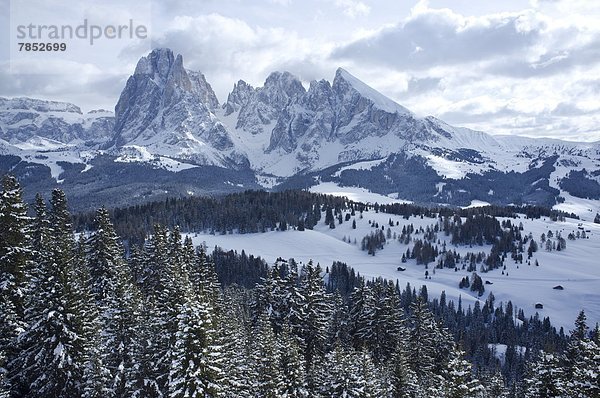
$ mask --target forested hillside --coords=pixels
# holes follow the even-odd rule
[[[180,221],[176,212],[160,215],[168,226],[154,225],[150,237],[145,235],[150,220],[139,226],[140,217],[128,219],[133,231],[144,231],[144,243],[139,245],[130,236],[127,256],[106,208],[99,209],[83,233],[75,234],[65,194],[55,189],[48,203],[39,195],[29,212],[22,200],[22,192],[15,178],[5,177],[0,202],[0,359],[0,397],[475,397],[531,397],[564,396],[593,397],[599,396],[600,334],[597,325],[591,332],[583,310],[577,317],[573,331],[567,336],[556,331],[547,320],[525,319],[514,313],[510,304],[497,305],[490,297],[483,307],[466,308],[443,297],[430,298],[425,288],[399,287],[393,280],[366,280],[342,263],[322,265],[281,260],[270,266],[249,254],[217,251],[208,256],[203,247],[196,248],[172,223],[219,231],[262,228],[283,228],[282,221],[297,228],[313,226],[323,209],[338,223],[344,201],[322,196],[316,202],[306,193],[286,193],[297,198],[256,194],[260,201],[252,208],[253,199],[233,196],[222,202],[209,202],[214,211],[198,206],[198,213]],[[520,227],[499,228],[488,215],[478,215],[481,219],[473,225],[448,219],[447,226],[458,239],[469,241],[481,238],[509,233],[504,242],[513,245]],[[490,354],[489,344],[507,347],[503,361]],[[354,203],[348,212],[359,211]]]

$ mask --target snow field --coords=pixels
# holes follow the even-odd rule
[[[570,330],[579,310],[584,309],[591,325],[600,320],[600,229],[600,225],[568,219],[564,222],[554,222],[548,219],[526,220],[523,215],[518,219],[510,219],[513,224],[523,223],[523,236],[531,233],[540,246],[528,266],[525,251],[523,264],[516,264],[509,257],[505,260],[506,270],[503,275],[501,268],[484,273],[477,271],[484,281],[490,281],[493,285],[485,285],[486,290],[482,297],[478,298],[476,292],[457,288],[460,280],[471,273],[461,269],[456,272],[452,269],[434,269],[435,263],[429,263],[428,269],[431,279],[425,279],[425,266],[416,264],[414,259],[401,264],[401,255],[414,246],[412,242],[407,245],[392,239],[387,241],[383,250],[377,251],[375,256],[368,255],[366,251],[360,250],[360,243],[363,237],[377,229],[369,226],[369,220],[382,226],[399,236],[403,226],[412,224],[416,232],[420,227],[424,229],[438,222],[437,218],[411,217],[407,220],[399,216],[371,211],[363,212],[363,218],[358,211],[354,217],[333,229],[324,224],[324,215],[314,230],[297,231],[293,230],[250,234],[213,235],[207,234],[191,234],[195,245],[206,244],[210,251],[214,246],[260,256],[272,265],[278,256],[305,263],[310,260],[321,265],[324,270],[335,261],[343,261],[367,278],[382,277],[399,282],[402,288],[409,282],[415,289],[426,284],[430,297],[438,297],[444,290],[448,299],[457,302],[460,297],[464,306],[472,305],[478,300],[485,300],[491,291],[496,298],[496,303],[512,301],[516,311],[521,307],[527,317],[538,312],[541,317],[549,316],[554,326]],[[588,239],[567,240],[567,250],[547,252],[539,240],[542,233],[559,231],[566,240],[569,232],[578,231],[579,223],[588,231]],[[438,232],[437,237],[442,245],[445,240],[447,250],[455,250],[460,254],[484,252],[489,253],[491,246],[454,246],[450,244],[451,236],[445,236],[444,232]],[[541,310],[534,307],[538,301],[545,306]],[[553,289],[557,284],[565,287],[562,291]],[[412,234],[413,239],[423,238],[421,234]],[[352,219],[356,220],[357,228],[352,230]],[[407,268],[403,272],[396,270],[400,266]],[[389,218],[395,226],[389,227]],[[536,259],[540,265],[534,266]]]

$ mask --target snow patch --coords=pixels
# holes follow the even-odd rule
[[[348,170],[370,170],[374,167],[379,165],[387,159],[387,158],[383,157],[385,158],[375,160],[365,161],[358,162],[351,165],[345,166],[339,169],[334,175],[334,176],[339,177],[343,171]]]
[[[397,199],[371,192],[365,188],[355,187],[342,187],[332,182],[324,182],[310,188],[310,192],[332,195],[336,196],[345,197],[353,201],[365,203],[373,203],[385,204],[400,203],[413,203],[410,201]]]

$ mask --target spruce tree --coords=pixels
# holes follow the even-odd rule
[[[404,342],[397,344],[388,365],[388,377],[390,388],[390,394],[392,398],[407,398],[419,395],[419,386],[416,374],[414,372],[409,366],[408,361],[407,347],[404,346]]]
[[[8,382],[7,375],[4,369],[5,369],[6,360],[5,355],[1,350],[0,352],[0,398],[9,398],[10,394],[10,388]]]
[[[119,240],[112,225],[108,211],[104,208],[100,208],[97,212],[94,220],[95,230],[87,240],[85,252],[87,266],[89,270],[91,281],[91,289],[97,304],[101,307],[106,307],[106,299],[113,289],[117,274],[124,266]]]
[[[52,207],[49,217],[49,225],[38,219],[44,216],[45,208],[38,202],[36,208],[36,225],[42,227],[49,226],[49,231],[35,231],[38,238],[43,237],[36,244],[39,251],[35,253],[35,271],[26,305],[25,316],[28,326],[20,339],[22,349],[15,362],[19,370],[16,380],[20,394],[33,397],[59,396],[64,397],[80,397],[84,393],[85,381],[84,372],[91,357],[90,352],[92,331],[87,324],[93,316],[89,311],[93,304],[89,302],[91,295],[86,291],[87,287],[82,285],[82,279],[74,257],[75,246],[66,199],[63,191],[53,190],[51,203]]]
[[[224,304],[219,331],[218,343],[222,348],[223,357],[222,366],[224,386],[223,390],[230,398],[244,398],[252,395],[252,386],[256,378],[255,368],[251,360],[249,340],[254,337],[248,329],[249,317],[245,308],[247,298],[244,290],[236,288],[230,288],[225,291],[223,300]]]
[[[22,191],[16,179],[11,176],[5,176],[2,183],[2,192],[0,198],[0,331],[0,353],[6,356],[0,363],[0,372],[2,376],[9,371],[6,367],[10,364],[17,354],[18,350],[17,343],[17,336],[23,332],[26,327],[24,316],[24,304],[26,275],[31,255],[30,236],[30,219],[27,215],[27,208],[22,199]],[[8,388],[8,383],[4,386]]]
[[[432,314],[427,305],[419,296],[416,301],[411,304],[409,321],[410,325],[408,339],[408,344],[411,348],[408,354],[408,364],[418,377],[420,381],[431,376],[436,366],[436,355],[435,348],[438,329]]]
[[[197,298],[192,289],[188,287],[179,311],[177,330],[173,347],[170,351],[171,360],[168,384],[168,396],[174,398],[217,397],[221,389],[221,359],[219,355],[218,348],[214,343],[215,333],[209,304],[204,302],[205,298]]]
[[[484,388],[478,380],[472,377],[472,364],[467,361],[463,358],[464,354],[461,350],[455,348],[452,352],[452,356],[447,365],[447,370],[443,373],[446,380],[446,396],[449,398],[475,398],[480,396],[483,392]]]
[[[277,341],[266,312],[259,315],[255,331],[255,340],[252,346],[252,354],[251,358],[254,368],[255,379],[253,385],[254,396],[269,398],[279,398],[281,392],[284,388],[280,365],[280,351],[277,345]]]
[[[98,343],[101,347],[103,364],[107,369],[110,389],[110,393],[116,396],[126,396],[132,393],[131,389],[137,377],[136,370],[137,362],[142,359],[135,356],[141,352],[139,307],[141,299],[123,258],[121,245],[115,232],[107,210],[102,208],[97,211],[95,219],[96,229],[87,240],[85,253],[87,266],[90,271],[90,285],[100,312],[100,321],[103,329],[102,338]]]
[[[324,353],[325,345],[327,340],[328,322],[330,318],[331,308],[330,298],[325,291],[321,274],[321,269],[319,265],[314,266],[310,260],[307,265],[303,276],[301,280],[301,294],[304,298],[303,304],[304,312],[300,330],[296,331],[300,339],[302,349],[304,350],[304,358],[307,370],[311,368],[315,358],[320,356]]]
[[[564,373],[559,361],[558,357],[552,354],[541,352],[539,358],[534,362],[530,366],[525,377],[525,398],[545,398],[566,396],[567,391],[566,388],[567,387]]]

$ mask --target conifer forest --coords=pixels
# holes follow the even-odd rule
[[[485,272],[503,268],[508,260],[523,264],[541,247],[520,229],[518,220],[498,222],[497,217],[511,217],[516,211],[531,218],[546,217],[557,219],[570,215],[534,207],[513,208],[495,207],[472,209],[428,208],[411,205],[368,205],[302,191],[271,193],[249,191],[216,198],[173,199],[133,207],[71,214],[65,192],[55,188],[48,199],[39,195],[27,205],[17,179],[8,176],[3,179],[0,204],[0,397],[63,397],[67,398],[158,397],[273,397],[399,398],[404,397],[600,397],[600,328],[588,319],[584,310],[573,312],[571,329],[556,328],[548,318],[524,313],[509,302],[497,302],[480,276]],[[471,305],[429,293],[426,287],[402,284],[395,280],[363,277],[346,263],[302,263],[284,256],[272,264],[253,254],[252,246],[240,252],[194,245],[191,234],[201,231],[218,234],[312,229],[318,223],[335,227],[374,211],[389,214],[432,218],[435,228],[421,230],[408,226],[396,236],[378,224],[356,245],[376,257],[388,240],[411,241],[415,244],[398,261],[399,271],[410,261],[436,269],[471,267],[472,274],[460,280],[460,288],[482,299]],[[447,244],[473,246],[472,253],[462,256],[438,243],[441,234],[451,237]],[[566,240],[554,236],[550,250],[568,250]],[[476,251],[484,243],[492,246],[489,254]]]

